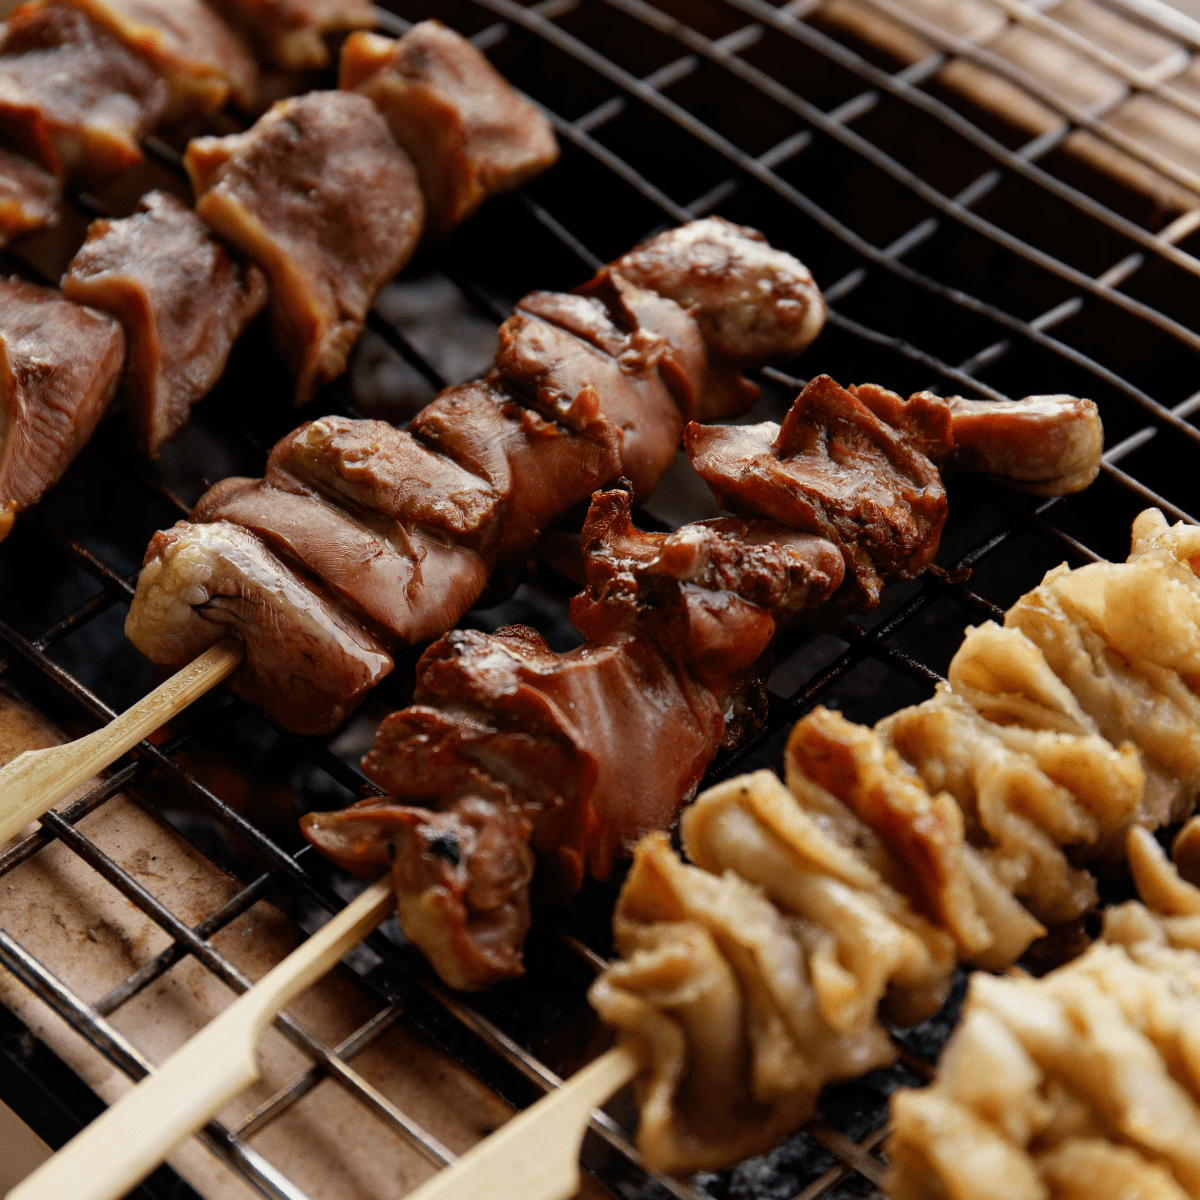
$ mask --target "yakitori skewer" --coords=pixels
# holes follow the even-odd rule
[[[116,1200],[138,1184],[190,1134],[203,1127],[226,1103],[260,1077],[255,1048],[267,1025],[285,1005],[334,966],[342,956],[391,913],[393,904],[390,880],[382,880],[372,885],[154,1071],[8,1194],[7,1200]]]
[[[29,822],[41,816],[82,782],[112,764],[120,756],[183,711],[194,701],[229,676],[243,660],[244,646],[231,635],[218,642],[103,728],[64,745],[25,752],[0,769],[0,845],[20,831]]]

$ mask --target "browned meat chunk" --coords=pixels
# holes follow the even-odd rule
[[[467,612],[487,584],[488,566],[477,553],[425,529],[396,520],[353,515],[318,496],[282,491],[261,480],[230,478],[208,490],[190,517],[195,522],[226,521],[252,531],[283,557],[300,564],[356,609],[362,618],[379,626],[385,636],[411,644],[439,635]]]
[[[647,339],[657,337],[663,340],[653,351],[661,374],[688,420],[707,421],[736,416],[747,410],[758,396],[759,388],[744,378],[735,365],[710,350],[693,315],[674,300],[631,282],[610,266],[605,268],[578,292],[601,299],[611,319],[623,329]]]
[[[589,388],[595,392],[604,418],[616,429],[620,440],[621,472],[633,482],[637,496],[644,501],[674,460],[684,423],[680,409],[657,369],[655,358],[639,352],[644,349],[614,327],[599,303],[580,297],[535,292],[521,301],[521,309],[502,325],[495,369],[512,387],[527,394],[538,407],[562,421]],[[611,349],[628,348],[618,357],[595,344],[603,337]],[[554,324],[538,315],[540,309],[554,318]]]
[[[600,485],[620,473],[619,441],[615,431],[599,412],[596,394],[585,394],[562,423],[549,421],[515,401],[506,390],[488,383],[473,383],[445,391],[410,422],[408,432],[488,482],[502,500],[494,543],[496,556],[509,558],[531,548],[546,523],[586,498]]]
[[[168,193],[153,192],[142,199],[138,214],[123,220],[98,219],[91,224],[86,242],[70,265],[61,287],[68,298],[110,313],[124,324],[130,350],[124,381],[127,405],[143,452],[154,456],[163,442],[174,436],[187,420],[191,405],[208,393],[223,371],[234,341],[267,300],[267,281],[256,266],[241,270],[192,211]]]
[[[10,532],[16,514],[34,504],[60,477],[91,434],[115,393],[124,356],[125,340],[119,324],[107,316],[64,300],[56,290],[38,287],[14,278],[0,281],[0,540]]]
[[[18,12],[4,25],[0,41],[0,131],[14,148],[55,175],[72,175],[95,187],[143,158],[138,140],[161,119],[168,101],[168,85],[150,65],[74,8],[52,5]]]
[[[684,436],[690,459],[725,508],[778,520],[793,527],[829,538],[839,545],[859,592],[850,602],[855,606],[876,606],[883,578],[913,578],[925,569],[935,556],[946,514],[945,491],[935,466],[897,431],[876,416],[866,405],[826,376],[819,376],[804,387],[781,426],[771,423],[738,427],[689,425]]]
[[[246,31],[261,56],[273,66],[289,70],[321,69],[330,63],[330,54],[324,36],[349,30],[370,28],[376,22],[373,7],[369,0],[212,0],[213,4],[226,18]]]
[[[848,389],[878,417],[905,435],[913,446],[941,468],[988,475],[1017,490],[1046,495],[1072,494],[1089,486],[1099,472],[1105,436],[1096,405],[1092,401],[1065,395],[1030,396],[1018,401],[973,400],[955,396],[944,399],[924,390],[905,399],[877,385],[865,384]]]
[[[155,68],[168,82],[171,96],[167,119],[173,121],[188,115],[214,113],[231,97],[245,109],[254,104],[259,70],[248,48],[233,30],[201,0],[34,0],[26,9],[45,2],[66,5],[86,13],[91,20]]]
[[[557,656],[534,630],[511,625],[493,635],[459,630],[435,642],[419,663],[415,706],[384,718],[363,770],[395,799],[363,801],[341,812],[311,814],[301,822],[306,837],[346,866],[366,871],[386,860],[389,843],[397,846],[396,879],[402,928],[453,986],[474,990],[520,972],[529,874],[522,850],[530,844],[551,867],[561,888],[577,890],[586,871],[602,878],[646,829],[670,826],[680,804],[690,798],[719,744],[724,723],[712,694],[697,685],[646,638],[635,635]],[[453,905],[453,894],[469,889],[469,861],[453,886],[431,886],[428,875],[443,873],[430,855],[459,854],[457,796],[495,796],[508,816],[493,815],[490,842],[502,852],[483,860],[485,905]],[[477,952],[474,924],[480,911],[494,916],[488,955]],[[432,828],[424,847],[398,834],[405,826]],[[433,826],[428,809],[449,802],[451,821]],[[436,831],[454,835],[455,843],[436,845]]]
[[[314,491],[333,501],[366,512],[433,527],[466,543],[480,545],[492,536],[500,497],[490,483],[460,466],[453,459],[428,448],[410,434],[381,421],[326,417],[302,426],[276,444],[269,458],[266,479],[269,485],[291,491]]]
[[[595,495],[582,533],[588,588],[571,601],[571,620],[591,642],[639,624],[718,692],[765,651],[778,625],[824,603],[841,583],[845,566],[835,544],[773,522],[725,518],[685,525],[671,534],[641,532],[632,525],[630,494],[617,489]]]
[[[58,222],[58,204],[61,198],[60,182],[52,175],[28,160],[0,148],[0,246],[6,245],[9,241],[40,228],[55,226]]]
[[[227,634],[234,633],[246,643],[246,656],[230,681],[239,695],[274,712],[285,713],[287,727],[304,735],[330,732],[358,705],[367,691],[392,670],[393,662],[381,640],[347,617],[320,585],[304,580],[247,531],[229,523],[195,524],[180,522],[171,530],[158,532],[150,543],[124,632],[148,659],[176,670]]]
[[[479,982],[522,974],[521,949],[530,924],[528,886],[536,860],[529,847],[530,821],[515,810],[506,794],[488,800],[470,790],[438,811],[383,802],[370,802],[333,814],[312,814],[304,828],[311,841],[351,871],[373,875],[388,867],[392,870],[400,920],[410,939],[425,949],[440,976],[452,987],[470,991],[480,986]]]
[[[341,53],[339,85],[368,95],[387,119],[393,134],[418,165],[426,196],[430,223],[444,231],[470,216],[487,197],[513,188],[554,164],[559,150],[547,118],[517,92],[466,39],[433,19],[416,25],[397,41],[369,33],[352,34]]]
[[[190,142],[185,159],[197,198],[196,212],[219,233],[264,267],[272,281],[272,331],[277,346],[296,374],[296,403],[308,401],[320,385],[340,375],[377,291],[409,260],[423,226],[424,206],[414,165],[392,138],[382,117],[365,97],[350,92],[312,92],[277,104],[246,133],[222,138],[199,138]]]
[[[715,217],[694,221],[656,236],[612,264],[613,269],[630,281],[677,301],[695,315],[709,348],[732,362],[748,366],[795,357],[813,341],[823,326],[826,309],[810,271],[790,254],[772,248],[760,232]]]
[[[951,413],[955,448],[954,465],[959,469],[989,475],[1018,490],[1040,495],[1063,495],[1081,491],[1092,483],[1099,472],[1105,436],[1095,403],[1064,395],[1045,395],[1014,401],[982,401],[952,397],[947,401]]]

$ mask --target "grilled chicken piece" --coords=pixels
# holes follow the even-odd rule
[[[0,247],[14,239],[37,229],[55,226],[58,222],[58,204],[61,198],[61,189],[58,179],[27,159],[0,148]]]
[[[315,491],[341,505],[434,527],[466,544],[478,546],[494,535],[495,520],[501,497],[488,482],[406,433],[382,421],[327,417],[303,425],[276,444],[267,462],[266,484],[291,491]]]
[[[370,0],[212,0],[213,6],[236,26],[245,31],[261,57],[275,67],[293,71],[321,69],[329,65],[331,58],[325,36],[358,29],[368,29],[375,24],[375,15]]]
[[[827,376],[818,376],[803,389],[781,425],[770,422],[749,426],[687,426],[684,442],[693,465],[724,507],[747,515],[770,518],[834,541],[842,551],[852,589],[845,602],[850,607],[876,607],[884,578],[912,578],[923,572],[936,554],[947,509],[944,487],[933,463],[902,434],[878,417],[850,391],[843,389]]]
[[[639,500],[645,500],[674,460],[684,425],[682,414],[653,362],[632,358],[621,361],[565,329],[520,310],[502,325],[495,369],[513,388],[529,395],[539,407],[560,420],[577,404],[584,389],[595,391],[600,411],[619,437],[622,473],[632,481]],[[584,298],[563,296],[560,301],[588,305]],[[541,293],[521,302],[536,305]]]
[[[719,1168],[766,1150],[813,1116],[820,1087],[892,1063],[896,1053],[877,1021],[851,1033],[836,1030],[822,1016],[813,989],[803,930],[774,906],[760,890],[730,872],[720,877],[678,861],[663,833],[655,833],[640,844],[614,913],[615,946],[622,957],[593,983],[588,996],[602,1017],[642,1050],[648,1069],[636,1085],[641,1115],[636,1140],[648,1167],[681,1175]]]
[[[378,289],[409,260],[423,227],[424,206],[414,165],[393,140],[383,119],[364,96],[342,91],[314,92],[277,103],[246,134],[191,140],[185,158],[201,218],[265,269],[272,282],[271,313],[274,342],[296,375],[296,404],[307,402],[319,386],[340,374]]]
[[[497,515],[497,528],[491,542],[494,555],[503,561],[530,550],[548,522],[591,495],[597,487],[620,474],[621,464],[618,433],[601,413],[595,389],[582,391],[571,408],[558,412],[558,420],[547,419],[516,401],[509,389],[496,380],[447,389],[408,423],[410,435],[487,481],[501,502]]]
[[[173,122],[190,115],[206,115],[217,111],[231,98],[247,110],[253,105],[258,86],[258,68],[247,46],[229,26],[201,0],[31,0],[18,11],[29,11],[47,4],[68,6],[84,12],[96,25],[122,42],[131,52],[148,62],[169,83],[170,99],[166,119]]]
[[[538,108],[517,93],[470,42],[434,19],[414,25],[400,40],[394,40],[371,33],[353,33],[342,47],[338,86],[367,95],[383,113],[398,143],[412,156],[420,171],[431,226],[445,232],[472,214],[489,196],[512,189],[555,163],[559,152],[550,124]]]
[[[0,32],[0,130],[12,147],[54,175],[75,177],[94,187],[143,159],[138,140],[158,123],[166,110],[169,87],[149,64],[74,8],[54,4],[13,14]]]
[[[168,193],[153,192],[142,198],[137,215],[123,220],[98,219],[89,226],[87,241],[72,261],[61,285],[66,298],[106,311],[124,324],[130,353],[124,379],[125,402],[136,428],[140,449],[152,457],[187,421],[191,405],[207,394],[222,373],[235,340],[267,301],[267,281],[258,267],[239,268],[193,212]]]
[[[862,849],[870,845],[876,858],[890,854],[869,827],[816,788],[786,788],[772,771],[763,770],[709,788],[681,816],[681,832],[685,853],[692,862],[716,877],[729,871],[759,888],[786,916],[803,922],[817,1008],[830,1027],[840,1033],[861,1033],[874,1024],[878,1011],[900,1026],[916,1025],[936,1012],[948,994],[957,960],[954,938],[923,914],[918,900],[885,880],[904,875],[898,863],[888,860],[882,872],[868,863]]]
[[[152,661],[177,670],[231,631],[246,643],[245,658],[233,676],[239,695],[265,707],[286,712],[288,727],[301,734],[329,733],[360,703],[365,693],[391,671],[393,662],[383,642],[358,622],[348,618],[324,587],[301,577],[248,531],[225,521],[199,525],[181,521],[171,530],[158,532],[149,545],[125,628],[126,637]]]
[[[676,301],[694,315],[711,350],[735,364],[747,366],[795,357],[817,337],[824,323],[827,308],[809,270],[790,255],[771,247],[761,233],[715,216],[683,225],[652,238],[613,263],[611,267],[628,281]]]
[[[110,317],[64,300],[56,290],[39,287],[14,278],[0,280],[0,540],[10,532],[16,514],[32,505],[58,480],[91,434],[116,392],[126,343],[120,325]]]
[[[321,850],[349,868],[367,869],[391,853],[404,934],[426,952],[445,981],[470,991],[522,972],[523,921],[505,918],[503,944],[492,920],[479,921],[480,913],[524,913],[528,880],[521,853],[528,844],[544,859],[560,889],[577,890],[586,871],[604,879],[627,846],[649,828],[670,825],[681,799],[690,797],[720,742],[724,723],[716,700],[644,636],[628,635],[558,656],[533,629],[511,625],[491,634],[457,630],[434,643],[418,665],[415,706],[385,717],[363,769],[390,794],[388,799],[364,801],[340,812],[311,814],[302,820],[303,833]],[[458,796],[501,796],[493,840],[505,848],[507,892],[497,892],[486,879],[489,904],[452,908],[443,873],[456,877],[451,891],[469,889],[470,862],[452,863],[463,872],[446,872],[428,860],[449,850],[407,832],[417,826],[440,828],[428,810],[455,812]]]
[[[620,630],[641,626],[719,691],[727,681],[764,653],[778,626],[825,602],[841,583],[843,567],[836,545],[771,522],[746,522],[733,517],[688,524],[670,534],[646,533],[632,526],[632,495],[618,488],[594,496],[582,537],[588,588],[571,601],[571,620],[589,641],[601,641]]]
[[[984,401],[950,397],[947,402],[951,413],[954,444],[953,469],[987,475],[1015,490],[1040,495],[1064,495],[1081,491],[1092,483],[1099,472],[1105,438],[1095,403],[1065,395],[1029,396],[1018,401]]]
[[[769,613],[742,596],[788,593],[792,574],[812,587],[808,563],[790,558],[795,541],[768,550],[761,542],[738,554],[734,530],[727,530],[702,570],[681,541],[645,558],[644,594],[635,600],[630,589],[609,587],[611,564],[589,570],[590,592],[571,609],[590,640],[569,654],[554,654],[534,631],[515,625],[492,634],[454,631],[433,644],[418,664],[414,706],[385,718],[363,770],[390,795],[335,813],[314,814],[304,820],[306,837],[339,861],[362,870],[384,860],[380,842],[417,826],[435,828],[428,817],[463,795],[501,802],[529,824],[528,842],[567,892],[579,888],[585,873],[604,879],[635,840],[649,830],[668,828],[721,746],[761,722],[762,655],[775,628]],[[448,880],[430,881],[418,868],[436,850],[405,832],[403,865],[395,842],[397,880],[425,878],[429,896],[399,907],[405,935],[427,951],[443,977],[458,987],[479,988],[520,970],[520,940],[501,957],[494,941],[486,954],[450,954],[432,935],[435,928],[445,931]],[[589,554],[614,554],[598,527],[620,525],[629,544],[638,537],[628,524],[629,492],[602,493],[594,499],[584,542]],[[454,943],[470,937],[481,909],[459,908]],[[674,557],[694,583],[651,572]],[[411,926],[404,914],[437,910],[440,919]],[[493,909],[516,912],[489,890]],[[504,876],[525,888],[515,867]],[[824,556],[838,562],[830,546]]]
[[[475,602],[490,574],[484,560],[474,551],[429,528],[375,514],[355,514],[315,494],[282,490],[264,480],[235,478],[222,481],[203,496],[190,517],[195,522],[225,521],[253,532],[283,558],[297,563],[345,600],[361,621],[377,626],[385,637],[413,644],[442,633],[448,623],[455,624]]]
[[[745,514],[771,518],[835,540],[845,554],[849,577],[830,614],[876,608],[884,580],[916,578],[934,560],[946,514],[946,497],[938,469],[982,472],[1026,492],[1060,495],[1085,488],[1098,474],[1104,434],[1094,402],[1063,396],[1041,396],[1015,402],[944,399],[923,391],[907,398],[872,384],[841,388],[827,376],[817,376],[801,391],[783,423],[733,427],[689,425],[684,436],[690,459],[723,506]]]

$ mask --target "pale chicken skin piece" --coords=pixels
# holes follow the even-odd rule
[[[232,98],[245,110],[253,106],[258,84],[258,68],[245,42],[202,0],[33,0],[18,11],[26,11],[49,4],[70,6],[84,12],[96,25],[122,42],[130,51],[150,64],[169,83],[170,97],[165,119],[172,123],[187,116],[213,114]]]
[[[58,207],[61,197],[61,187],[58,179],[29,160],[0,148],[0,246],[31,231],[56,226],[59,220]]]
[[[559,152],[550,124],[540,110],[517,93],[470,42],[435,19],[416,24],[398,41],[370,33],[352,33],[340,53],[339,86],[368,96],[386,118],[396,140],[416,161],[425,192],[430,225],[445,232],[472,214],[489,196],[512,189],[554,164]]]
[[[212,0],[214,8],[249,37],[260,57],[274,67],[290,71],[317,70],[329,65],[331,57],[326,37],[350,30],[369,29],[377,22],[372,4],[367,0]]]
[[[191,210],[167,192],[153,192],[142,198],[137,214],[123,220],[93,220],[85,243],[71,263],[61,284],[65,297],[92,306],[117,318],[125,328],[129,350],[124,379],[125,404],[135,426],[140,450],[151,456],[184,426],[192,405],[205,396],[221,376],[234,342],[267,301],[267,279],[256,266],[239,267]]]
[[[69,302],[55,291],[12,278],[0,281],[0,540],[8,535],[17,514],[35,503],[60,477],[92,433],[116,392],[125,352],[125,339],[119,324],[109,316]]]
[[[125,628],[126,637],[150,660],[173,669],[181,668],[228,633],[234,633],[246,644],[245,658],[231,678],[239,695],[253,703],[286,712],[288,728],[302,734],[321,734],[335,729],[394,664],[382,640],[345,614],[326,589],[301,577],[248,531],[225,521],[199,525],[181,521],[170,531],[160,531],[150,543]]]
[[[630,281],[676,301],[694,315],[711,350],[734,363],[747,366],[796,357],[817,337],[824,323],[827,308],[809,270],[791,255],[770,246],[763,234],[715,216],[683,225],[650,239],[612,264],[613,269]]]
[[[766,1150],[813,1116],[821,1086],[889,1064],[897,1053],[878,1022],[851,1033],[834,1030],[822,1016],[814,994],[803,936],[760,890],[729,871],[720,877],[679,861],[661,831],[640,842],[614,913],[615,946],[621,958],[600,975],[588,992],[593,1007],[636,1049],[648,1067],[635,1085],[641,1113],[636,1142],[648,1167],[682,1176],[719,1168]]]
[[[319,386],[341,374],[376,293],[410,258],[424,225],[424,205],[414,164],[393,140],[385,122],[367,98],[348,92],[313,92],[277,103],[246,134],[192,139],[184,157],[196,197],[196,213],[216,231],[265,269],[272,283],[271,314],[273,342],[296,376],[296,403],[309,401]]]
[[[918,1091],[902,1089],[893,1094],[887,1191],[898,1200],[950,1195],[967,1200],[1089,1200],[1093,1197],[1126,1196],[1150,1200],[1180,1200],[1200,1194],[1200,1075],[1194,1046],[1200,1009],[1200,890],[1182,880],[1151,834],[1136,826],[1128,831],[1128,857],[1140,898],[1105,910],[1102,943],[1042,979],[971,977],[963,1020],[945,1049],[934,1085]]]
[[[55,176],[74,178],[95,187],[143,159],[139,140],[163,118],[168,102],[168,85],[153,67],[76,9],[58,4],[15,13],[4,25],[0,38],[0,130],[13,148]]]

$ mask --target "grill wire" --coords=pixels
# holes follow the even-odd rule
[[[662,227],[713,212],[754,226],[805,261],[827,289],[829,326],[796,367],[909,392],[922,387],[986,397],[1065,391],[1097,400],[1109,439],[1100,480],[1082,497],[1034,502],[969,479],[952,483],[940,574],[887,591],[883,608],[833,635],[792,634],[778,647],[768,725],[754,742],[714,765],[706,783],[750,767],[777,765],[786,728],[817,700],[866,722],[930,694],[968,623],[996,618],[1051,565],[1124,557],[1132,515],[1153,503],[1172,519],[1193,521],[1200,352],[1199,208],[1172,218],[1079,165],[1062,150],[1072,129],[1087,129],[1200,196],[1200,179],[1103,126],[1100,106],[1081,112],[987,50],[941,32],[889,0],[867,4],[925,40],[929,56],[901,70],[872,47],[822,23],[820,0],[657,0],[547,0],[524,8],[513,0],[399,1],[378,14],[380,30],[394,34],[433,14],[464,33],[549,114],[565,153],[555,170],[489,207],[414,267],[451,283],[476,317],[497,324],[526,290],[573,287],[598,266]],[[99,784],[0,857],[0,877],[58,840],[151,919],[172,943],[93,1005],[84,1002],[7,932],[0,930],[2,964],[133,1080],[150,1066],[107,1018],[189,954],[236,993],[250,983],[209,939],[265,897],[313,929],[354,894],[350,883],[288,829],[243,813],[193,764],[217,744],[246,746],[291,780],[300,808],[330,808],[376,792],[352,764],[363,747],[287,734],[223,692],[198,704],[162,744],[142,743]],[[244,338],[218,391],[198,409],[183,450],[154,468],[131,461],[104,427],[55,491],[0,548],[0,678],[74,735],[107,721],[153,683],[150,669],[118,635],[146,540],[191,507],[183,500],[226,473],[260,474],[267,449],[295,423],[286,380],[256,331]],[[335,1046],[285,1016],[275,1024],[312,1065],[233,1128],[210,1122],[202,1138],[263,1196],[302,1200],[305,1192],[249,1144],[252,1136],[328,1077],[435,1166],[454,1156],[353,1069],[354,1056],[398,1021],[408,1023],[518,1108],[558,1085],[571,1054],[552,1054],[540,1026],[588,1026],[583,989],[606,955],[614,880],[539,916],[529,942],[529,975],[476,998],[449,994],[394,933],[376,932],[350,961],[380,998],[377,1014]],[[621,1196],[827,1197],[873,1195],[880,1184],[888,1092],[924,1080],[953,1022],[954,1003],[921,1029],[897,1033],[899,1065],[824,1094],[818,1119],[768,1156],[685,1184],[645,1175],[623,1127],[603,1113],[593,1119],[584,1165]],[[136,800],[239,876],[242,890],[192,928],[79,831],[79,820],[130,787]],[[0,1094],[58,1145],[100,1104],[8,1014],[0,1013]],[[1056,131],[1024,141],[939,87],[935,75],[955,56],[995,69],[1064,118]],[[519,619],[537,625],[559,649],[573,644],[564,613],[573,585],[543,564],[511,602],[467,617],[480,629]],[[428,341],[408,335],[377,305],[368,324],[378,350],[424,399],[447,382]],[[1184,112],[1194,104],[1164,84],[1166,70],[1135,70],[1030,7],[1006,0],[1004,11]],[[1104,0],[1110,9],[1183,43],[1172,72],[1191,59],[1193,26],[1134,0]],[[803,379],[767,368],[755,419],[778,418]],[[133,1194],[143,1197],[196,1196],[165,1166]],[[325,411],[362,412],[352,379],[343,378],[318,398]],[[381,689],[387,706],[403,705],[415,655]],[[688,517],[669,502],[639,514],[646,527],[664,528]],[[151,137],[150,158],[179,175],[178,149]],[[86,218],[107,211],[102,200],[79,194],[75,206]],[[36,277],[32,259],[6,253],[8,268]],[[1103,895],[1121,894],[1122,881],[1101,881]]]

